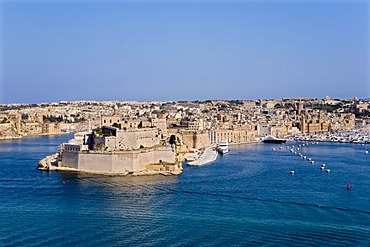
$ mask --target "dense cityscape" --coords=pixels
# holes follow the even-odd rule
[[[164,121],[168,130],[175,133],[201,135],[205,133],[210,137],[210,143],[218,143],[222,139],[227,138],[230,143],[240,143],[249,142],[268,135],[285,138],[300,135],[310,135],[359,130],[367,130],[370,126],[370,100],[359,100],[355,98],[350,100],[332,99],[328,96],[323,99],[304,98],[273,100],[220,100],[165,102],[88,101],[61,102],[34,104],[16,104],[0,105],[0,139],[10,139],[28,136],[57,134],[74,131],[89,131],[104,126],[115,126],[121,129],[151,127],[156,120]],[[189,144],[188,148],[200,148]]]
[[[368,131],[370,127],[370,101],[354,99],[348,100],[332,99],[328,96],[323,99],[301,98],[274,100],[221,100],[165,102],[80,101],[72,102],[47,103],[30,105],[2,105],[0,132],[2,140],[39,135],[50,135],[75,132],[74,138],[62,144],[58,153],[48,156],[39,162],[39,170],[67,170],[108,174],[133,175],[149,175],[153,174],[176,175],[182,173],[182,163],[187,160],[189,165],[201,165],[214,161],[222,144],[226,147],[233,144],[251,143],[265,141],[269,138],[279,138],[283,140],[308,140],[363,143],[369,142]]]

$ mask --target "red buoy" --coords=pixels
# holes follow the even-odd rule
[[[351,187],[349,181],[347,185],[347,190],[350,190]]]

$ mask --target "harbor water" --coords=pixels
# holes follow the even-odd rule
[[[259,144],[230,146],[230,152],[217,158],[214,162],[200,167],[192,167],[185,165],[183,173],[177,176],[132,176],[114,177],[86,174],[54,172],[43,172],[36,170],[38,161],[47,155],[57,152],[59,144],[70,139],[70,135],[30,138],[0,141],[0,246],[214,246],[370,246],[370,154],[365,153],[366,146],[356,144],[334,143],[320,143],[301,146],[299,152],[314,160],[314,164],[290,152],[286,145],[298,147],[301,142],[288,142],[284,144]],[[331,172],[319,169],[324,162]],[[347,189],[348,182],[352,187]],[[294,175],[289,174],[293,169]]]

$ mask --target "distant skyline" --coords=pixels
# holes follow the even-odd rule
[[[370,92],[370,2],[365,0],[257,1],[225,1],[209,0],[189,1],[75,1],[20,1],[0,0],[0,45],[1,49],[0,86],[0,103],[32,103],[83,100],[105,100],[166,101],[219,99],[279,99],[287,97],[306,97],[323,98],[327,95],[333,98],[370,98]]]

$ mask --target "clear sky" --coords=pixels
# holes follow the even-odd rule
[[[90,1],[56,0],[42,1],[1,0],[1,86],[0,103],[31,103],[67,100],[164,100],[249,99],[295,97],[311,97],[322,98],[327,95],[336,98],[370,97],[369,47],[370,5],[368,0],[314,0],[215,1],[210,0],[188,1],[183,0],[163,1]]]

